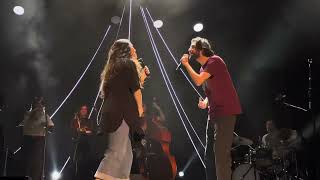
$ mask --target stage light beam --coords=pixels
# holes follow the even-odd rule
[[[193,28],[195,32],[199,32],[203,30],[203,24],[202,23],[198,23],[194,25]]]
[[[15,14],[20,16],[24,14],[24,8],[21,6],[15,6],[13,9],[13,11]]]
[[[153,22],[154,27],[158,29],[162,27],[163,25],[163,21],[161,20],[157,20]]]

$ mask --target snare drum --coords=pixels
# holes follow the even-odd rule
[[[260,180],[260,176],[258,171],[251,165],[253,164],[244,163],[246,164],[241,164],[236,167],[233,171],[232,176],[232,180]]]

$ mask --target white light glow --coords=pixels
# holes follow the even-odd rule
[[[111,22],[114,24],[119,24],[121,20],[122,19],[118,16],[114,16],[111,18]]]
[[[203,24],[202,23],[198,23],[194,25],[193,28],[195,32],[199,32],[203,30]]]
[[[23,15],[24,13],[24,8],[21,6],[16,6],[13,8],[13,12],[17,15]]]
[[[184,172],[182,171],[179,172],[179,177],[183,177],[184,176]]]
[[[51,176],[52,180],[57,180],[61,178],[61,174],[59,172],[55,171],[51,174]]]
[[[156,22],[155,20],[153,24],[155,28],[161,28],[163,25],[163,21],[161,20],[156,20]]]

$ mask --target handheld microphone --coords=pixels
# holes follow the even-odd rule
[[[142,58],[139,58],[138,61],[140,64],[143,69],[145,66],[145,64]]]
[[[286,99],[286,94],[278,94],[280,95],[276,96],[274,100],[276,101],[280,101],[284,99],[285,97]]]
[[[176,70],[180,69],[182,64],[181,61],[180,62],[176,68]],[[192,55],[190,52],[188,58],[190,60]]]
[[[138,61],[142,68],[142,69],[146,67],[146,66],[142,58],[139,58]],[[149,73],[146,73],[147,76],[150,76],[150,72],[148,69]]]

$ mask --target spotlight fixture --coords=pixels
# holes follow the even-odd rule
[[[61,178],[61,174],[57,171],[55,171],[51,173],[51,176],[52,180],[57,180]]]
[[[185,172],[181,171],[178,173],[179,177],[184,177],[184,173]]]
[[[163,25],[163,21],[161,20],[157,20],[153,22],[154,27],[157,28],[161,28]]]
[[[13,12],[17,15],[19,15],[19,16],[24,14],[24,8],[21,6],[16,6],[13,8]]]
[[[194,25],[193,28],[195,32],[199,32],[203,30],[203,24],[202,23],[198,23]]]
[[[114,16],[111,18],[111,22],[114,24],[119,24],[121,20],[122,19],[118,16]]]

